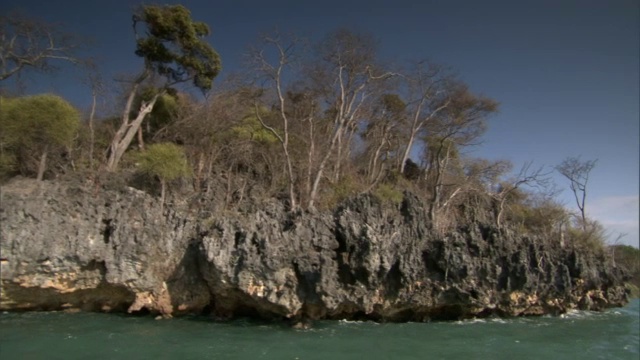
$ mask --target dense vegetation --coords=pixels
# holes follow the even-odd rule
[[[631,276],[629,283],[631,290],[632,296],[637,298],[640,297],[640,249],[625,245],[615,245],[610,248],[616,263],[628,270]]]
[[[218,54],[204,39],[209,33],[208,25],[192,20],[190,12],[182,6],[143,6],[133,15],[137,55],[145,61],[140,73],[131,77],[118,102],[109,107],[123,110],[94,120],[96,99],[104,95],[99,77],[90,78],[94,106],[86,121],[78,125],[77,114],[66,101],[54,95],[21,97],[4,88],[0,114],[0,175],[5,181],[15,175],[49,178],[78,173],[93,181],[104,176],[132,183],[133,174],[144,174],[160,184],[163,203],[166,192],[204,198],[214,191],[225,191],[225,208],[232,210],[244,202],[277,197],[292,211],[332,207],[345,198],[369,191],[382,201],[399,206],[405,189],[421,197],[429,205],[425,212],[434,230],[445,231],[474,218],[516,228],[523,233],[543,234],[546,238],[575,246],[588,246],[604,252],[604,229],[584,214],[588,175],[596,162],[570,158],[555,168],[569,180],[580,212],[574,213],[557,202],[547,168],[523,164],[518,173],[508,161],[476,158],[469,154],[487,129],[487,120],[498,111],[498,102],[475,92],[444,66],[424,61],[407,62],[404,66],[383,64],[376,55],[376,41],[369,35],[342,29],[330,32],[314,45],[284,33],[265,36],[249,50],[246,71],[212,90],[212,82],[222,67]],[[35,32],[27,41],[21,56],[37,67],[39,49],[28,50],[33,38],[44,35]],[[20,24],[3,19],[3,30],[19,34]],[[21,63],[10,53],[0,53],[4,64]],[[189,84],[209,95],[201,101],[189,90]],[[3,81],[22,69],[3,69]],[[628,248],[615,250],[627,259]],[[63,60],[78,62],[66,52]],[[633,267],[633,261],[619,261]],[[158,189],[152,183],[146,190]]]

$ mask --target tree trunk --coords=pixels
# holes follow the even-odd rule
[[[386,127],[383,129],[383,133],[379,143],[369,163],[369,167],[368,172],[370,182],[373,182],[377,177],[377,165],[380,154],[384,146],[388,141],[387,137],[389,132],[390,132],[390,128]]]
[[[231,201],[231,194],[232,174],[233,164],[228,166],[229,167],[227,171],[227,179],[225,196],[224,205],[223,209],[226,210],[228,207]]]
[[[415,113],[409,139],[407,145],[403,154],[402,161],[400,165],[400,173],[404,173],[405,166],[406,162],[409,157],[415,138],[418,134],[421,128],[425,126],[427,122],[434,118],[440,111],[448,107],[449,101],[448,101],[443,105],[434,110],[427,116],[423,119],[419,120],[423,105],[427,98],[423,97],[421,100]]]
[[[138,147],[141,151],[145,149],[143,135],[142,126],[139,126],[138,129],[137,133]]]
[[[498,228],[501,228],[502,226],[502,220],[501,222],[503,212],[504,210],[504,204],[506,200],[506,194],[500,201],[500,202],[497,215],[496,218],[496,224]]]
[[[198,163],[196,173],[194,177],[194,187],[196,191],[196,192],[200,193],[201,190],[202,174],[205,165],[204,160],[204,152],[201,152],[198,156]]]
[[[293,169],[291,160],[287,144],[282,143],[283,151],[285,156],[286,162],[286,168],[288,177],[289,187],[290,211],[296,211],[298,207],[295,194],[295,185]]]
[[[95,89],[92,93],[92,105],[89,120],[90,140],[89,157],[89,161],[90,169],[93,170],[94,164],[94,152],[95,140],[94,121],[96,106],[96,92]]]
[[[47,154],[48,150],[49,149],[45,149],[42,154],[40,159],[37,176],[37,181],[42,181],[46,167]]]
[[[340,167],[340,163],[342,155],[342,135],[338,137],[337,142],[337,153],[336,160],[334,166],[334,170],[333,181],[337,183],[339,179]]]
[[[400,163],[400,173],[403,174],[405,169],[405,165],[410,155],[410,154],[413,144],[415,137],[419,128],[415,128],[417,129],[412,129],[410,136],[404,151],[403,154],[402,159]]]
[[[339,137],[342,135],[342,128],[341,124],[335,131],[329,144],[329,146],[325,154],[320,163],[315,175],[309,198],[308,208],[314,208],[317,195],[321,178],[323,177],[324,170],[331,155],[335,147]]]
[[[404,172],[406,162],[409,157],[413,143],[418,132],[422,126],[422,124],[419,120],[422,109],[426,100],[426,96],[423,96],[417,106],[414,116],[411,128],[410,135],[401,160],[399,169],[401,174],[405,173]]]
[[[432,200],[429,209],[429,216],[432,223],[432,226],[436,227],[437,219],[436,212],[440,207],[442,184],[442,179],[444,170],[446,166],[446,163],[448,160],[450,148],[448,146],[446,152],[445,157],[441,160],[443,144],[441,143],[436,156],[436,176],[435,181],[433,185],[432,192]]]
[[[313,162],[315,154],[315,149],[314,128],[314,124],[311,118],[309,120],[309,140],[308,159],[308,163],[306,185],[306,194],[308,197],[311,192],[312,176]]]
[[[161,183],[161,212],[163,212],[164,205],[165,201],[166,183],[167,182],[163,179],[160,179]]]
[[[133,121],[129,123],[128,118],[128,111],[125,109],[124,121],[116,134],[111,144],[109,157],[107,165],[107,171],[115,171],[122,157],[128,148],[133,139],[146,116],[152,111],[157,100],[162,93],[158,93],[153,97],[151,101],[147,103],[143,102],[137,116]],[[130,103],[135,95],[133,91],[128,102],[127,108],[130,109]]]

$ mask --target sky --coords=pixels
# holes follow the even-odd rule
[[[598,160],[589,180],[586,206],[588,214],[605,225],[612,241],[620,234],[627,234],[617,242],[639,247],[639,236],[640,70],[640,2],[636,0],[526,0],[506,1],[488,0],[412,1],[346,0],[302,1],[195,0],[178,2],[191,9],[193,19],[208,23],[212,29],[211,43],[221,56],[224,67],[216,83],[240,68],[246,48],[256,41],[259,34],[277,29],[316,39],[340,27],[371,33],[379,42],[379,54],[384,61],[429,60],[451,66],[473,91],[500,101],[500,112],[489,120],[489,127],[482,144],[473,149],[473,156],[511,160],[517,168],[529,160],[536,166],[553,167],[569,156],[579,156],[585,160]],[[83,54],[95,57],[105,79],[138,72],[142,63],[133,53],[135,47],[131,25],[131,11],[143,2],[124,0],[100,1],[48,0],[0,3],[0,12],[18,8],[30,16],[57,23],[67,31],[91,40]],[[81,76],[76,69],[63,66],[59,74],[25,74],[22,79],[27,93],[50,91],[60,94],[81,108],[87,108],[91,93],[80,81]],[[568,208],[576,209],[567,181],[555,173],[554,179],[563,191],[559,198]]]

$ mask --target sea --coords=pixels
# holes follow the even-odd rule
[[[549,316],[505,319],[496,318],[446,322],[414,323],[385,323],[346,321],[318,321],[309,330],[297,330],[281,322],[267,322],[248,319],[220,322],[204,316],[183,317],[166,320],[156,320],[151,316],[130,316],[121,314],[48,312],[0,313],[0,359],[272,359],[623,359],[640,360],[640,300],[634,299],[625,308],[614,308],[601,312],[573,311],[558,317]]]

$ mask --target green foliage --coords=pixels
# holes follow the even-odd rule
[[[323,196],[319,205],[323,208],[333,209],[333,208],[343,201],[355,195],[364,190],[365,185],[352,176],[344,176],[337,182],[329,186],[327,193]]]
[[[439,136],[432,135],[425,137],[426,145],[426,152],[431,159],[432,162],[438,161],[443,159],[447,156],[451,159],[459,159],[460,155],[458,146],[455,141],[449,138],[444,138]]]
[[[264,128],[254,113],[243,118],[240,124],[231,128],[232,133],[237,139],[244,140],[253,141],[264,144],[272,144],[278,141],[274,134],[270,131]]]
[[[627,245],[616,245],[611,247],[614,252],[615,256],[617,262],[626,267],[629,271],[640,274],[640,249]]]
[[[4,180],[4,178],[8,177],[15,169],[17,165],[16,156],[10,153],[0,152],[0,180]]]
[[[574,245],[587,248],[597,252],[604,252],[606,240],[606,231],[602,224],[595,220],[587,219],[585,224],[582,223],[581,219],[567,228],[567,237]]]
[[[526,228],[533,232],[551,232],[558,228],[558,224],[567,222],[569,216],[567,210],[559,204],[551,202],[547,202],[530,208],[527,212],[527,216],[522,220]]]
[[[628,271],[630,276],[628,287],[631,291],[631,297],[640,297],[640,249],[627,245],[616,245],[610,247],[616,265],[622,267]]]
[[[172,143],[159,143],[150,145],[146,150],[137,155],[138,166],[140,171],[152,176],[157,176],[163,181],[170,181],[184,177],[189,177],[191,174],[191,169],[188,164],[186,156],[183,148]]]
[[[397,205],[401,203],[403,199],[403,193],[390,184],[384,183],[377,186],[373,193],[377,198],[383,202],[389,202]]]
[[[406,179],[413,181],[415,181],[419,179],[421,174],[422,174],[422,170],[419,166],[418,164],[417,164],[409,158],[408,158],[405,163],[404,173],[403,174]]]
[[[141,36],[137,33],[137,45],[136,54],[145,59],[147,67],[164,76],[174,83],[192,80],[194,85],[203,91],[211,89],[213,79],[217,76],[221,68],[221,62],[218,53],[206,42],[201,39],[210,34],[210,29],[205,23],[192,21],[190,10],[181,5],[170,5],[160,6],[148,5],[141,8],[134,16],[134,28],[137,32],[137,26],[140,21],[146,25],[145,36]]]
[[[56,95],[44,94],[40,95],[12,99],[8,99],[2,103],[3,110],[0,121],[3,131],[3,143],[10,145],[31,145],[35,144],[50,145],[59,145],[66,146],[70,145],[79,127],[79,112],[69,103]]]
[[[14,170],[17,165],[24,166],[29,173],[36,170],[32,160],[45,152],[51,152],[63,147],[69,147],[72,143],[80,125],[79,118],[79,113],[70,103],[58,96],[49,94],[7,99],[0,99],[0,154],[0,171],[7,172]]]
[[[381,98],[382,105],[385,111],[389,112],[395,115],[401,114],[405,109],[407,105],[400,97],[399,95],[395,94],[384,94]]]

